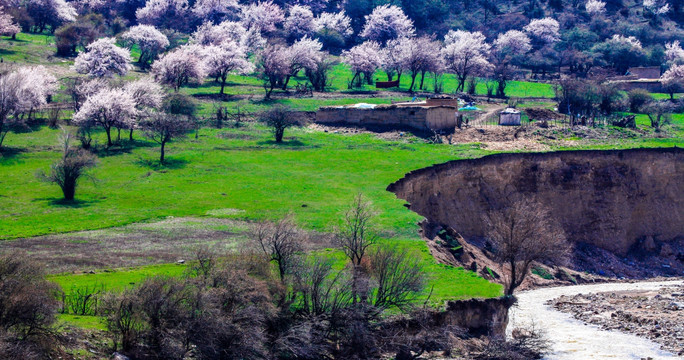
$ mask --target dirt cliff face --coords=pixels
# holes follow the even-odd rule
[[[472,160],[454,161],[411,172],[387,188],[410,203],[409,208],[425,217],[432,223],[449,225],[465,237],[480,237],[486,234],[483,217],[489,210],[507,207],[513,200],[521,197],[534,200],[546,206],[563,227],[570,240],[594,245],[619,255],[625,254],[639,242],[652,237],[657,243],[666,243],[676,238],[684,237],[684,150],[676,148],[600,151],[568,151],[544,153],[498,154]]]

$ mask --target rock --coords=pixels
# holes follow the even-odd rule
[[[656,245],[653,236],[646,236],[641,242],[641,249],[646,252],[652,252],[656,250]]]
[[[130,358],[124,355],[117,352],[114,352],[112,356],[112,360],[130,360]]]
[[[181,259],[176,262],[179,264],[184,264],[185,262],[185,260],[183,259]]]
[[[669,243],[664,243],[661,247],[660,256],[663,257],[669,257],[675,254],[672,248]]]

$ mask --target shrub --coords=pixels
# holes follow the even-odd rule
[[[651,94],[647,91],[643,89],[635,89],[628,92],[629,106],[630,112],[637,113],[641,111],[644,105],[648,103],[653,100]]]

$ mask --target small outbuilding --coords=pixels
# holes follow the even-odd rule
[[[513,126],[517,126],[521,125],[521,112],[513,108],[507,108],[501,112],[499,118],[499,125]]]

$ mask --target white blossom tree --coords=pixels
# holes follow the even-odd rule
[[[203,22],[209,21],[219,23],[230,18],[236,18],[240,11],[240,6],[237,0],[198,0],[192,8],[191,12]]]
[[[15,71],[5,75],[0,76],[0,149],[8,132],[13,128],[23,124],[25,118],[24,115],[31,112],[47,103],[47,98],[55,93],[58,88],[58,84],[57,79],[42,66],[35,67],[22,67]]]
[[[375,72],[383,63],[383,58],[380,45],[378,42],[372,41],[368,41],[353,47],[349,50],[342,53],[342,57],[347,65],[349,65],[354,74],[349,86],[352,86],[356,80],[360,85],[361,81],[361,76],[365,77],[367,83],[372,84],[372,77]]]
[[[273,44],[268,46],[259,54],[258,67],[258,71],[264,83],[264,87],[266,94],[264,99],[270,99],[273,90],[278,86],[283,84],[286,78],[290,73],[291,70],[290,63],[291,58],[288,49],[284,46],[277,44]]]
[[[140,55],[138,62],[143,68],[147,67],[149,63],[155,59],[159,53],[164,51],[170,44],[167,36],[153,26],[149,25],[136,25],[131,28],[121,36],[122,40],[130,47],[135,44],[140,48]]]
[[[397,80],[401,80],[402,73],[406,68],[406,50],[405,52],[406,43],[412,40],[409,38],[404,37],[395,39],[387,41],[385,47],[381,49],[382,62],[381,65],[382,70],[386,73],[388,81],[393,81],[394,76],[397,75]]]
[[[511,66],[514,61],[523,57],[532,49],[531,42],[528,36],[523,32],[516,30],[512,30],[499,35],[493,44],[492,56],[494,64],[494,73],[497,84],[497,95],[501,97],[505,97],[505,89],[507,84],[511,77]]]
[[[204,55],[202,46],[198,48],[187,45],[165,54],[152,64],[152,73],[155,79],[161,83],[172,86],[176,92],[184,85],[191,81],[200,82],[208,75],[203,60]]]
[[[593,15],[600,15],[604,13],[605,13],[606,9],[605,10],[606,3],[602,1],[598,0],[587,0],[585,4],[585,8],[588,14]]]
[[[315,28],[317,32],[328,31],[328,32],[333,31],[341,35],[342,37],[347,38],[353,34],[353,30],[351,26],[351,19],[346,15],[344,11],[334,13],[323,13],[318,16],[315,20]]]
[[[524,27],[524,31],[530,35],[535,40],[542,44],[546,44],[556,42],[560,40],[560,25],[557,20],[548,17],[546,18],[532,20],[529,24]]]
[[[317,59],[322,58],[322,45],[318,40],[305,37],[302,39],[297,41],[287,49],[287,56],[288,58],[287,65],[290,69],[284,81],[283,90],[286,90],[289,82],[290,78],[296,76],[301,71],[305,69],[312,69],[316,67]]]
[[[225,41],[236,41],[242,43],[247,31],[240,22],[225,21],[215,25],[213,22],[209,21],[200,25],[190,38],[189,42],[201,45],[219,45]]]
[[[104,89],[89,97],[83,104],[78,112],[73,117],[73,123],[78,126],[93,127],[98,126],[103,128],[107,136],[107,146],[113,146],[111,131],[115,127],[121,129],[131,129],[135,124],[135,117],[137,114],[136,103],[131,94],[121,89],[115,88],[113,89]]]
[[[33,22],[32,26],[32,30],[36,32],[42,32],[49,27],[53,31],[62,24],[75,21],[78,14],[72,4],[64,0],[27,0],[16,5],[26,8],[26,12],[31,18]]]
[[[644,15],[649,15],[653,17],[657,17],[666,14],[671,10],[670,5],[667,0],[643,0]]]
[[[289,9],[289,13],[284,22],[284,28],[291,38],[298,39],[307,36],[311,36],[316,31],[316,27],[314,15],[310,8],[305,6],[295,5]]]
[[[468,76],[481,75],[492,67],[487,58],[489,54],[491,47],[486,41],[485,36],[479,32],[471,32],[460,30],[455,31],[451,30],[445,37],[445,46],[442,51],[447,69],[452,71],[457,75],[458,83],[456,91],[464,91],[466,81]]]
[[[671,43],[665,44],[665,58],[668,63],[675,64],[684,64],[684,50],[681,46],[679,40],[676,40]]]
[[[219,79],[221,84],[220,95],[224,95],[224,90],[228,75],[231,73],[246,74],[251,73],[255,69],[254,65],[247,58],[245,49],[239,44],[233,41],[224,41],[220,46],[212,45],[207,47],[205,52],[206,56],[204,60],[209,75]]]
[[[145,77],[125,84],[123,88],[124,91],[131,95],[135,103],[137,113],[130,125],[129,140],[133,141],[133,130],[138,127],[141,121],[148,115],[150,111],[158,110],[162,105],[165,96],[165,92],[162,86],[150,77]]]
[[[242,8],[242,16],[241,20],[245,28],[250,29],[255,29],[262,33],[270,33],[276,30],[278,25],[279,25],[284,21],[285,17],[282,9],[271,1],[265,1],[251,4]]]
[[[394,5],[384,5],[375,8],[370,15],[365,18],[366,22],[360,34],[361,37],[384,44],[389,40],[404,37],[413,37],[415,32],[413,21],[409,19],[402,9]]]
[[[129,50],[118,47],[115,43],[115,38],[101,38],[87,46],[87,52],[79,54],[75,60],[74,65],[74,69],[79,73],[88,75],[92,77],[111,77],[114,75],[125,75],[131,67],[131,59]]]
[[[11,15],[4,12],[4,8],[0,7],[0,35],[10,36],[14,39],[16,34],[20,32],[21,28],[14,21]]]
[[[183,29],[187,27],[189,11],[188,0],[147,0],[145,6],[136,10],[136,18],[139,23],[153,25],[160,27]]]
[[[660,80],[663,87],[670,95],[670,99],[674,101],[674,94],[678,92],[684,92],[684,65],[674,65],[669,69],[662,75]]]

